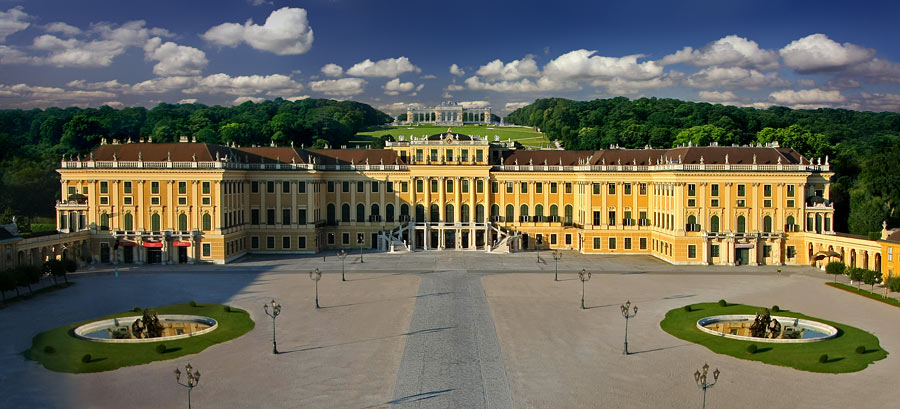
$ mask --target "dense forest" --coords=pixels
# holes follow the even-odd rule
[[[788,146],[811,158],[828,157],[835,173],[830,196],[836,208],[835,230],[863,235],[881,230],[881,223],[886,220],[895,228],[900,220],[900,114],[885,112],[863,112],[839,109],[795,110],[783,107],[761,109],[690,102],[673,99],[642,98],[634,100],[619,98],[578,101],[556,98],[538,100],[509,114],[505,122],[539,128],[552,139],[559,140],[568,149],[600,149],[615,145],[632,148],[652,147],[671,147],[690,142],[696,145],[708,145],[711,141],[724,145],[777,141],[783,146]]]
[[[6,223],[15,215],[24,231],[28,231],[30,220],[38,216],[53,216],[53,206],[59,195],[59,177],[55,170],[62,156],[88,152],[100,143],[101,138],[137,141],[141,136],[152,136],[154,142],[176,142],[179,136],[191,136],[202,142],[229,144],[233,142],[243,146],[270,144],[272,140],[281,145],[290,144],[321,147],[327,144],[336,146],[345,142],[363,128],[382,125],[392,120],[391,116],[359,102],[309,99],[293,102],[280,99],[260,103],[248,102],[234,107],[208,106],[197,104],[160,104],[153,108],[133,107],[115,109],[105,106],[98,108],[55,108],[24,110],[0,110],[0,193],[0,222]]]

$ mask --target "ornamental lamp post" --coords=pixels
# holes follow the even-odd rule
[[[579,279],[582,283],[582,292],[581,305],[581,309],[585,309],[584,302],[584,293],[585,289],[584,285],[586,281],[590,280],[592,273],[587,271],[583,268],[578,274]]]
[[[633,313],[630,312],[631,303],[630,300],[620,307],[622,314],[626,321],[625,329],[624,352],[625,356],[629,354],[628,349],[628,343],[627,339],[628,331],[628,323],[629,319],[635,317],[638,311],[638,308],[635,304],[633,308]]]
[[[341,259],[342,263],[342,281],[346,281],[345,276],[345,258],[346,258],[348,254],[345,250],[341,249],[337,254]]]
[[[360,253],[360,263],[364,263],[363,256],[363,248],[364,238],[363,233],[358,233],[357,236],[357,244],[359,245]]]
[[[553,259],[555,262],[555,276],[554,281],[558,281],[558,263],[562,258],[562,254],[558,250],[554,250],[553,253]]]
[[[702,369],[702,374],[700,370],[698,370],[694,373],[694,377],[697,384],[703,391],[702,409],[705,409],[706,401],[706,394],[708,389],[714,386],[717,382],[720,372],[717,368],[713,373],[713,379],[712,383],[708,382],[708,373],[709,365],[705,363]]]
[[[309,278],[315,282],[315,304],[317,309],[321,307],[319,306],[318,291],[318,283],[322,276],[322,272],[317,268],[313,271],[309,271]]]
[[[200,374],[199,370],[194,370],[192,366],[188,363],[185,368],[185,371],[187,376],[186,383],[180,382],[181,372],[177,367],[174,372],[176,379],[176,383],[182,386],[187,388],[188,392],[188,408],[191,409],[191,390],[199,384]]]
[[[276,337],[276,326],[275,319],[280,315],[281,311],[281,307],[273,298],[269,304],[264,304],[264,310],[267,315],[272,318],[273,324],[272,342],[273,344],[273,354],[278,354],[277,348]],[[268,310],[271,303],[271,312]]]
[[[543,236],[541,235],[537,235],[535,243],[536,244],[537,258],[537,263],[540,263],[541,259],[540,258],[540,247],[543,243]]]

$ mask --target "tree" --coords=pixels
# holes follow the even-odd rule
[[[39,283],[42,272],[41,269],[35,266],[27,265],[21,265],[14,268],[15,279],[18,286],[24,286],[28,288],[29,294],[33,292],[31,285]]]
[[[833,147],[828,141],[825,135],[821,133],[815,133],[799,125],[795,124],[785,128],[778,128],[776,129],[768,127],[761,129],[757,134],[757,141],[764,143],[777,141],[782,146],[791,148],[810,158],[823,158],[828,155],[833,156]]]
[[[2,295],[3,302],[7,301],[6,300],[4,292],[16,290],[18,297],[18,288],[16,280],[14,271],[11,269],[6,269],[0,272],[0,295]]]
[[[78,264],[71,260],[62,260],[52,259],[54,260],[49,260],[44,263],[44,272],[52,276],[55,283],[57,278],[58,277],[62,276],[68,285],[67,277],[67,273],[71,267],[71,272],[74,272],[76,270],[69,265],[74,263],[76,268]]]
[[[887,219],[889,213],[886,205],[879,197],[873,196],[861,189],[855,189],[851,194],[850,206],[851,210],[848,219],[848,226],[851,234],[866,235],[870,232],[880,231],[882,227],[882,222]]]
[[[100,121],[95,118],[83,114],[79,114],[74,117],[64,125],[62,138],[60,140],[60,144],[72,153],[79,152],[86,152],[101,141],[99,140],[108,133],[101,125]]]
[[[897,209],[900,204],[900,148],[893,146],[886,149],[879,150],[870,155],[863,162],[863,166],[859,176],[859,181],[871,196],[878,196],[887,205],[889,217],[898,217]]]
[[[695,146],[708,146],[711,142],[715,142],[721,145],[729,145],[736,140],[732,131],[709,124],[706,125],[696,126],[681,130],[675,137],[674,145],[688,144],[689,142]]]
[[[858,290],[860,285],[860,284],[864,279],[864,273],[863,269],[854,267],[849,269],[849,274],[851,281],[856,281],[857,285]]]
[[[826,267],[826,274],[830,274],[835,276],[835,282],[837,282],[837,276],[845,273],[846,269],[846,265],[841,262],[830,262]]]
[[[874,285],[882,282],[882,273],[873,270],[865,269],[863,275],[863,279],[864,283],[871,285],[872,292],[874,290]]]

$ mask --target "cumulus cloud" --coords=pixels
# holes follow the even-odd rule
[[[458,65],[454,63],[450,66],[449,71],[452,75],[458,76],[462,76],[465,75],[465,71],[461,69]]]
[[[87,82],[84,80],[74,80],[67,83],[66,86],[73,88],[89,90],[123,91],[129,88],[129,85],[120,83],[118,80],[113,80],[98,82]]]
[[[211,28],[201,36],[208,41],[221,46],[235,47],[244,42],[253,48],[274,53],[278,55],[293,55],[306,53],[311,47],[314,39],[313,31],[308,22],[306,9],[284,7],[271,13],[263,25],[254,24],[250,18],[243,25],[236,23],[224,23]]]
[[[420,77],[420,79],[433,79],[437,78],[437,76],[432,74],[428,74]]]
[[[476,101],[462,101],[458,102],[458,105],[462,106],[464,108],[484,108],[490,106],[490,103],[487,101],[480,100]]]
[[[154,73],[161,76],[182,75],[198,75],[206,66],[208,61],[204,52],[198,49],[191,47],[179,45],[173,42],[167,42],[163,43],[161,38],[155,37],[147,41],[144,47],[146,58],[149,60],[159,61],[153,68]]]
[[[688,46],[670,55],[665,56],[659,63],[665,65],[680,63],[688,63],[698,66],[727,65],[745,67],[753,67],[759,69],[776,69],[779,65],[779,57],[775,51],[760,49],[759,45],[754,41],[734,35],[729,35],[707,45],[701,49],[694,49]]]
[[[527,77],[536,77],[540,75],[540,71],[532,55],[528,55],[520,60],[514,60],[505,64],[499,59],[492,61],[487,64],[480,67],[475,73],[487,79],[496,79],[510,81],[516,80]]]
[[[739,98],[734,92],[730,91],[721,92],[717,91],[700,91],[699,96],[701,100],[712,102],[722,102],[737,101]]]
[[[35,58],[16,48],[4,45],[0,45],[0,64],[12,64],[33,63],[35,62]]]
[[[296,95],[298,91],[303,90],[303,85],[295,81],[288,76],[280,74],[265,75],[233,76],[222,73],[218,73],[199,79],[193,87],[184,89],[183,92],[187,94],[198,94],[196,93],[238,95],[242,96],[263,94],[271,96],[283,96]]]
[[[597,51],[580,49],[568,52],[549,62],[544,68],[544,75],[558,79],[567,79],[620,78],[634,80],[643,80],[657,77],[663,74],[663,66],[653,61],[637,62],[643,55],[632,55],[621,57],[610,57],[594,55]]]
[[[889,111],[900,112],[900,94],[886,93],[872,93],[862,92],[860,95],[864,101],[865,106],[869,109],[875,111]]]
[[[421,69],[413,65],[407,57],[402,56],[398,58],[391,58],[380,60],[376,62],[367,59],[351,66],[346,72],[349,75],[360,77],[396,77],[407,72],[421,72]]]
[[[459,91],[465,89],[465,87],[454,83],[455,84],[450,84],[443,90],[448,91]]]
[[[837,71],[872,59],[875,54],[875,50],[861,47],[848,42],[841,44],[830,39],[824,34],[814,34],[792,42],[783,48],[779,52],[786,65],[801,73],[810,73],[832,71]]]
[[[56,87],[33,86],[27,84],[21,83],[12,85],[0,84],[0,99],[11,98],[13,99],[12,106],[25,107],[54,106],[71,105],[82,105],[91,104],[96,105],[98,101],[110,100],[116,97],[114,93],[103,91],[69,90]]]
[[[407,108],[411,106],[417,108],[421,108],[423,104],[417,103],[395,102],[393,103],[378,105],[377,108],[382,111],[390,113],[395,115],[399,113],[406,113]]]
[[[59,67],[105,67],[111,65],[114,58],[122,54],[130,47],[145,47],[152,36],[159,37],[172,37],[171,33],[164,29],[158,28],[148,28],[143,20],[127,22],[121,25],[116,25],[109,23],[99,23],[92,26],[90,32],[95,38],[89,41],[73,38],[63,39],[51,34],[45,34],[35,38],[32,44],[33,49],[46,52],[43,56],[29,56],[18,50],[6,50],[0,54],[5,54],[6,59],[11,62],[28,63],[39,65],[51,65]],[[162,67],[174,62],[170,61]]]
[[[23,30],[30,26],[29,20],[30,16],[22,10],[25,9],[21,6],[16,6],[4,12],[0,10],[0,42],[4,42],[7,36]]]
[[[333,63],[329,63],[321,68],[321,72],[325,75],[331,77],[340,77],[343,73],[343,68],[338,65]]]
[[[671,72],[673,73],[663,75],[659,77],[643,80],[632,80],[620,78],[604,79],[597,79],[589,82],[591,86],[605,88],[608,93],[622,95],[626,95],[635,94],[648,89],[657,89],[670,87],[675,85],[677,80],[683,75],[679,72]]]
[[[193,104],[198,102],[199,101],[195,98],[185,98],[187,99],[182,99],[176,102],[179,104]]]
[[[136,94],[152,94],[163,93],[175,90],[182,90],[195,85],[203,77],[193,76],[172,76],[168,77],[161,77],[148,80],[133,84],[125,92]]]
[[[294,96],[284,97],[283,99],[294,102],[300,100],[302,100],[310,98],[310,96],[308,95],[296,95]]]
[[[505,111],[510,112],[514,111],[515,110],[526,106],[530,104],[530,102],[507,102],[504,107]]]
[[[232,105],[239,105],[249,101],[249,102],[258,103],[265,101],[265,98],[260,97],[246,96],[241,96],[236,98],[232,101]]]
[[[68,36],[75,36],[81,34],[82,30],[77,27],[68,24],[63,22],[53,22],[44,26],[44,30],[50,33],[59,33]]]
[[[803,104],[807,105],[814,104],[830,104],[843,102],[847,100],[845,96],[841,94],[840,90],[805,89],[807,90],[782,90],[773,92],[769,94],[769,98],[777,104],[790,105],[794,105]]]
[[[387,95],[397,95],[402,92],[410,92],[415,88],[415,84],[411,82],[400,82],[399,78],[396,78],[389,81],[382,87]]]
[[[757,90],[764,87],[775,87],[788,86],[789,82],[780,78],[777,72],[769,72],[765,73],[754,69],[749,69],[738,67],[721,67],[715,66],[706,68],[688,76],[686,83],[691,87],[704,89],[715,88],[739,87],[751,90]]]
[[[357,95],[363,92],[366,81],[360,78],[341,78],[343,79],[331,80],[323,80],[310,82],[308,85],[314,91],[328,95],[341,96]]]
[[[536,80],[526,79],[522,79],[518,81],[503,81],[487,82],[481,81],[478,76],[473,76],[466,79],[465,83],[468,88],[472,90],[486,90],[500,92],[527,92],[550,91],[578,90],[582,89],[575,81],[559,81],[546,77],[541,77]]]
[[[872,60],[859,64],[853,66],[848,68],[845,73],[848,75],[855,75],[865,77],[869,80],[875,82],[881,82],[900,83],[900,64],[884,60],[877,58],[873,58]]]

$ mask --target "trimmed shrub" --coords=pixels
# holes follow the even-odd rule
[[[160,354],[164,354],[167,350],[166,346],[164,344],[160,344],[156,346],[156,352]]]
[[[859,345],[861,346],[856,347],[855,352],[859,354],[863,354],[867,351],[866,350],[865,346]]]
[[[776,313],[779,312],[780,312],[780,307],[778,305],[774,305],[771,309],[771,311]]]
[[[224,306],[224,310],[227,314],[228,313],[232,312],[232,308],[230,306],[226,305]]]
[[[192,300],[187,304],[191,307],[197,307],[197,303],[194,301]]]
[[[824,363],[823,364],[827,362],[829,358],[827,354],[824,354],[820,355],[819,359],[818,359],[820,363]]]
[[[91,354],[84,354],[81,360],[84,363],[89,363],[92,359],[92,358]]]
[[[43,351],[47,354],[53,354],[56,352],[55,348],[49,345],[48,345],[44,347]]]
[[[132,312],[138,313],[142,311],[142,309],[138,306],[134,306],[132,310]]]
[[[721,299],[718,301],[718,305],[721,307],[727,307],[728,305],[727,301],[723,299]]]
[[[754,354],[757,352],[758,348],[756,344],[751,344],[747,346],[746,351],[750,354]]]

